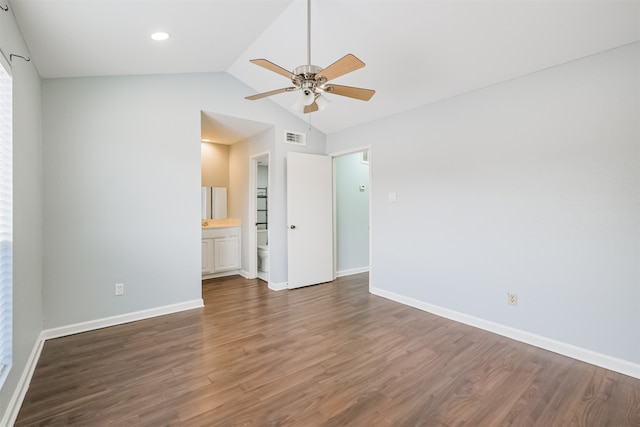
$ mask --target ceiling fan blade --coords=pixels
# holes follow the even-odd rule
[[[249,61],[250,62],[274,72],[290,79],[293,77],[292,73],[289,71],[265,59],[254,59]]]
[[[326,87],[326,92],[333,94],[344,96],[361,100],[368,101],[375,94],[375,90],[359,88],[355,87],[339,85],[332,84]]]
[[[365,66],[365,63],[360,60],[352,54],[348,54],[343,57],[327,67],[317,74],[323,77],[328,81],[351,72],[356,70]]]
[[[318,111],[319,107],[317,103],[314,101],[313,103],[304,107],[304,114],[310,113],[313,112]]]
[[[253,95],[245,97],[245,99],[250,100],[255,100],[263,98],[281,93],[297,90],[299,88],[295,87],[286,87],[288,88],[283,88]]]

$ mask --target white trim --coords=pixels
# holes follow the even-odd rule
[[[276,283],[270,281],[269,283],[268,281],[268,288],[274,291],[279,291],[283,290],[288,289],[288,282]]]
[[[188,310],[204,307],[203,299],[197,299],[180,303],[119,315],[55,328],[43,330],[42,335],[45,340],[108,327],[146,319]]]
[[[597,366],[629,376],[640,379],[640,364],[635,363],[610,356],[590,350],[510,327],[458,312],[378,288],[370,287],[370,293],[379,296],[455,321],[485,330],[528,344]]]
[[[361,163],[363,164],[367,164],[367,166],[370,162],[369,161],[369,150],[367,150],[361,152]]]
[[[357,268],[346,270],[336,271],[336,277],[342,277],[366,272],[370,271],[368,266],[365,267]]]
[[[10,400],[6,411],[0,422],[0,426],[10,426],[14,425],[27,392],[36,367],[45,341],[42,331],[36,341],[21,375],[13,394]]]
[[[252,279],[256,277],[250,277],[250,273],[245,270],[239,270],[239,275],[246,279]]]
[[[362,151],[371,150],[371,145],[363,145],[365,146],[361,146],[348,149],[330,153],[328,155],[332,157],[340,157],[342,156],[360,152]]]

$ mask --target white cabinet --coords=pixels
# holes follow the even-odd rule
[[[202,275],[205,275],[214,273],[214,239],[202,239]]]
[[[220,273],[224,273],[235,272],[241,268],[241,260],[240,227],[227,227],[225,228],[202,229],[202,276],[218,277],[225,275]]]
[[[228,238],[220,238],[214,240],[214,272],[219,272],[240,269],[240,259],[239,254],[240,242],[238,237],[230,237]]]

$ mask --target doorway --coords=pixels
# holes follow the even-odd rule
[[[370,179],[370,149],[367,147],[328,156],[291,152],[287,154],[288,264],[288,288],[324,283],[338,277],[368,272],[370,261],[370,199],[369,195]]]
[[[258,278],[268,283],[270,275],[269,238],[269,203],[270,191],[269,182],[270,170],[269,166],[270,162],[270,152],[264,152],[253,155],[249,158],[250,162],[249,169],[249,184],[250,188],[249,195],[249,227],[250,233],[248,241],[249,266],[248,267],[250,278]]]
[[[370,149],[366,147],[347,152],[333,155],[334,191],[334,256],[335,276],[340,277],[369,271],[370,261]]]

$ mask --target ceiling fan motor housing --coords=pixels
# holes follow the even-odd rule
[[[293,74],[299,76],[304,76],[304,78],[312,78],[318,73],[323,70],[323,68],[315,65],[302,65],[295,68]]]
[[[320,89],[318,86],[326,82],[326,78],[318,75],[324,68],[314,65],[303,65],[295,68],[292,74],[293,74],[292,81],[295,86],[301,89],[306,89],[315,93],[316,89]]]

